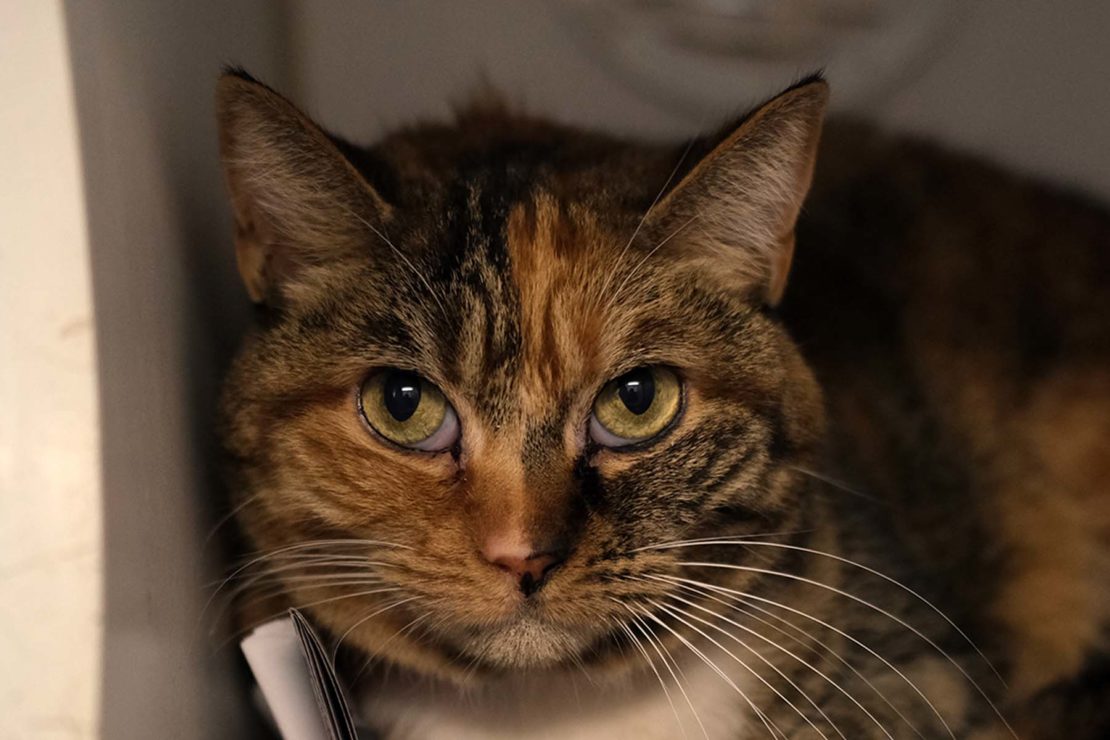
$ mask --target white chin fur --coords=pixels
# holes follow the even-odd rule
[[[478,657],[487,665],[508,669],[539,668],[558,664],[579,653],[586,645],[572,633],[529,616],[524,616],[509,626],[469,638],[461,645],[467,654]]]

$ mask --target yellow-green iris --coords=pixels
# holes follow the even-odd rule
[[[619,446],[649,439],[661,433],[675,419],[681,404],[681,384],[676,374],[666,368],[654,366],[637,368],[611,381],[603,388],[594,404],[594,417],[601,430],[595,430],[594,436],[597,441],[608,446]]]
[[[364,384],[361,391],[361,410],[368,423],[381,435],[396,444],[408,447],[420,447],[422,443],[434,437],[443,426],[451,410],[446,398],[436,386],[414,373],[393,368],[375,373]]]

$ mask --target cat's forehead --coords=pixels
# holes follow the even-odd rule
[[[621,339],[607,284],[617,278],[617,262],[611,254],[617,240],[612,228],[606,227],[592,210],[561,202],[549,195],[541,194],[529,202],[517,205],[510,213],[505,227],[511,275],[519,296],[519,323],[522,340],[520,381],[526,398],[539,403],[553,399],[604,369],[613,346]]]
[[[623,337],[611,291],[622,276],[618,272],[619,230],[590,203],[563,198],[547,189],[535,188],[522,197],[490,205],[497,196],[474,189],[461,219],[466,221],[465,228],[456,230],[456,238],[465,239],[449,293],[461,327],[452,351],[458,378],[473,393],[486,413],[503,421],[508,414],[536,417],[550,414],[602,373]]]

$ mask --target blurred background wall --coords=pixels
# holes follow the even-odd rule
[[[63,13],[54,3],[0,4],[0,161],[4,172],[0,179],[0,667],[0,737],[92,737],[99,716],[100,630],[102,563],[99,427],[91,281],[83,182]]]
[[[541,0],[471,0],[455,3],[438,0],[290,0],[288,29],[294,58],[291,85],[297,97],[329,124],[354,137],[372,138],[384,129],[420,115],[446,115],[447,101],[458,100],[483,72],[495,85],[534,108],[567,120],[649,135],[685,134],[717,123],[711,112],[683,113],[660,97],[653,99],[610,73],[587,54],[567,25],[559,4]],[[942,4],[951,17],[899,84],[878,98],[841,111],[872,118],[902,129],[924,133],[1059,181],[1110,194],[1110,148],[1102,145],[1110,128],[1110,97],[1105,92],[1110,63],[1110,4],[1101,0],[961,0]],[[722,117],[791,82],[790,76],[768,80],[758,88],[723,91]],[[833,103],[838,106],[836,77],[832,76]],[[728,2],[704,2],[691,5],[728,6]]]
[[[719,108],[686,106],[603,60],[606,42],[570,25],[565,6],[540,0],[191,0],[9,0],[0,6],[0,144],[6,171],[0,190],[0,396],[7,413],[0,423],[0,577],[6,600],[0,618],[2,736],[18,738],[244,738],[253,734],[234,650],[207,635],[206,585],[221,570],[219,541],[207,537],[226,507],[215,476],[211,419],[216,384],[248,315],[235,273],[228,214],[217,162],[211,91],[220,64],[240,63],[301,102],[326,125],[359,141],[422,115],[443,116],[482,76],[533,110],[571,121],[653,137],[689,134],[781,87],[808,67],[722,91]],[[1110,119],[1104,79],[1110,68],[1110,4],[1097,0],[954,0],[941,4],[954,13],[908,69],[868,97],[841,96],[840,110],[932,136],[1071,186],[1110,197],[1110,150],[1102,144]]]

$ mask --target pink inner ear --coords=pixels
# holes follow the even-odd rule
[[[795,248],[795,235],[792,230],[784,239],[780,247],[775,253],[771,261],[769,278],[765,294],[765,300],[768,305],[775,306],[780,302],[785,291]]]
[[[236,224],[235,241],[237,266],[249,298],[256,303],[265,303],[268,290],[266,273],[267,251],[254,224],[250,222]]]

